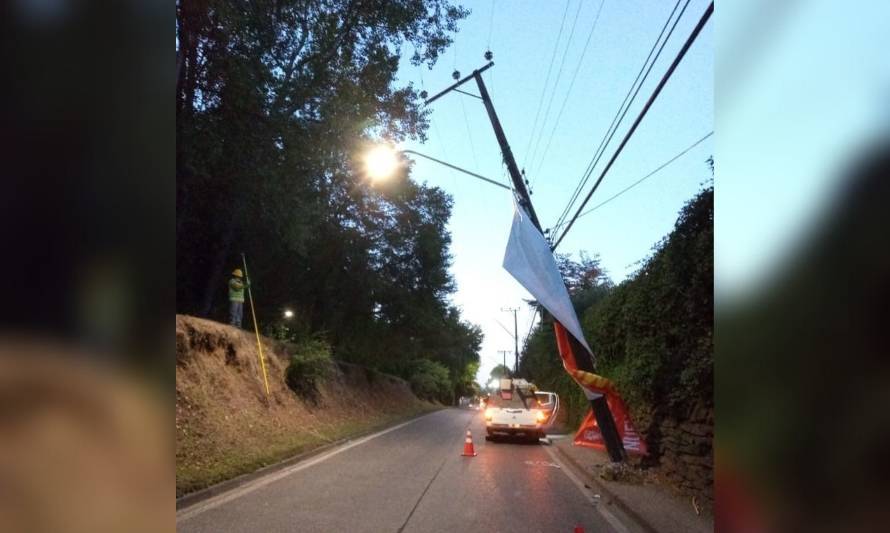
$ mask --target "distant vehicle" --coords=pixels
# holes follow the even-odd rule
[[[535,386],[523,379],[502,379],[497,393],[489,395],[484,413],[487,434],[490,438],[498,434],[515,436],[520,435],[536,439],[545,436],[545,431],[555,418],[559,402],[556,393],[537,391]]]
[[[471,397],[467,397],[461,396],[458,401],[458,406],[460,407],[467,408],[473,410],[479,410],[481,405],[482,399],[475,396]]]

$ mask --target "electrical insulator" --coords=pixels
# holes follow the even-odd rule
[[[484,58],[489,61],[491,61],[493,57],[493,53],[489,50],[487,50],[484,55]]]
[[[459,71],[455,70],[452,75],[453,79],[458,80],[460,79],[460,75]]]

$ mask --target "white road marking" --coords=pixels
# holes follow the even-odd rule
[[[263,477],[194,505],[177,513],[177,523],[185,521],[223,504],[238,498],[297,472],[313,466],[354,447],[358,446],[383,435],[411,424],[421,419],[442,411],[437,411],[413,419],[403,423],[367,436],[352,442],[346,443],[331,451]]]
[[[559,464],[546,462],[547,461],[537,461],[525,460],[524,464],[532,466],[542,466],[560,468],[562,467]]]
[[[594,506],[597,511],[614,529],[617,533],[630,533],[629,529],[604,505],[600,504],[600,499],[591,495],[586,489],[584,484],[575,474],[571,469],[565,467],[551,448],[547,447],[545,449],[557,465],[561,465],[560,470],[565,473],[570,480],[574,483],[585,498]]]

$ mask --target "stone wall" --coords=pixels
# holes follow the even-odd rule
[[[685,495],[696,496],[698,501],[706,507],[713,507],[713,430],[714,426],[713,407],[700,405],[692,409],[688,416],[682,419],[666,418],[654,424],[646,438],[651,442],[650,449],[651,459],[659,464],[661,477]]]

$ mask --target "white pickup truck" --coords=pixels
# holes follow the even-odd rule
[[[534,385],[523,379],[501,379],[498,392],[489,395],[484,414],[487,433],[490,438],[498,434],[511,435],[521,435],[536,439],[545,436],[545,431],[555,418],[559,404],[558,396],[554,393],[537,391]]]

